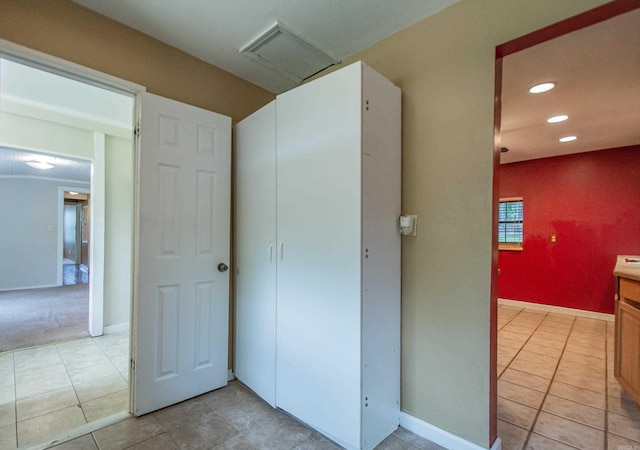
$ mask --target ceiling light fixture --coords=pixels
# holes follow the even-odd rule
[[[73,191],[69,191],[69,194],[72,195],[78,195],[78,192]]]
[[[549,91],[555,87],[555,83],[551,82],[545,82],[543,83],[537,84],[529,88],[529,92],[533,94],[543,93]]]
[[[48,170],[54,168],[55,166],[46,162],[42,161],[27,161],[26,164],[33,168],[41,170]]]
[[[563,142],[562,143],[574,141],[578,138],[577,137],[572,135],[573,136],[566,136],[559,139],[559,142]]]
[[[557,123],[562,122],[568,119],[568,116],[566,115],[557,115],[547,119],[547,122],[550,123]]]

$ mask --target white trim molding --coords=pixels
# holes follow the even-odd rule
[[[486,448],[471,442],[426,422],[405,412],[400,412],[400,426],[426,439],[450,450],[487,450]],[[498,437],[490,448],[490,450],[501,450],[501,439]]]
[[[106,137],[103,133],[94,132],[94,156],[91,175],[90,228],[89,234],[90,238],[89,265],[91,271],[90,278],[89,313],[89,332],[92,337],[100,336],[104,331],[104,292],[105,270],[105,227],[106,179],[105,157]]]
[[[25,445],[27,446],[20,448],[27,450],[41,450],[48,449],[55,445],[56,446],[101,429],[106,427],[133,417],[129,412],[124,411],[108,416],[104,417],[77,427],[43,439],[34,443]]]
[[[501,305],[545,311],[555,313],[572,315],[580,317],[603,320],[613,322],[615,318],[614,314],[603,313],[556,306],[534,303],[523,301],[498,298],[498,304]]]
[[[4,39],[0,39],[0,56],[10,59],[16,59],[22,63],[29,62],[33,65],[38,66],[51,73],[57,73],[66,77],[80,81],[109,90],[115,90],[136,95],[140,92],[146,92],[146,87],[130,81],[107,74],[91,68],[26,47]]]
[[[129,331],[130,327],[129,322],[123,322],[123,323],[106,326],[103,329],[103,334],[107,335],[108,334],[113,334],[121,332]]]

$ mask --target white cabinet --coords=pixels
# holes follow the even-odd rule
[[[235,288],[235,355],[234,368],[236,376],[271,405],[275,406],[276,299],[276,163],[275,100],[235,126],[235,191],[234,230],[236,279]]]
[[[400,213],[401,177],[401,90],[360,61],[279,96],[275,101],[237,125],[236,130],[236,357],[236,376],[264,399],[305,422],[348,449],[372,449],[398,426],[400,387],[400,239],[397,222]]]

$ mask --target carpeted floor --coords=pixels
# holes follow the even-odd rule
[[[0,352],[63,341],[88,336],[88,320],[89,288],[88,284],[68,286],[0,292]]]

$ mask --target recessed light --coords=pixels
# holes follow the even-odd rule
[[[26,164],[33,168],[35,168],[41,170],[48,170],[54,168],[54,166],[46,162],[42,161],[27,161]]]
[[[563,143],[568,142],[574,141],[578,138],[575,136],[566,136],[561,138],[558,141]]]
[[[555,123],[562,122],[568,119],[568,116],[566,115],[557,115],[547,119],[547,122],[550,123]]]
[[[78,192],[73,191],[69,191],[69,194],[72,195],[78,195]]]
[[[551,82],[546,82],[538,84],[537,84],[529,88],[529,92],[533,94],[543,93],[548,91],[554,88],[555,84]]]

